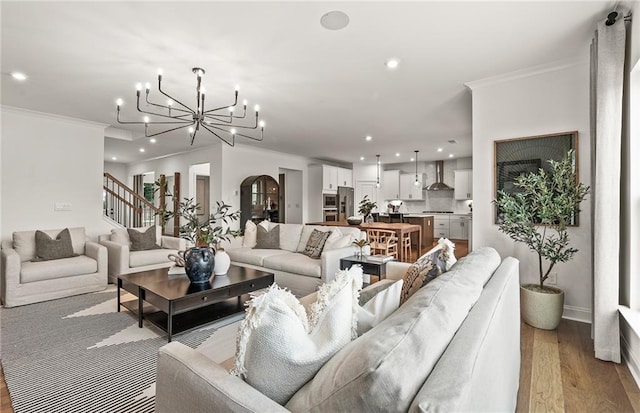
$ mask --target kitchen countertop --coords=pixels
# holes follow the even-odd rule
[[[472,217],[472,213],[401,213],[406,217],[429,217],[434,216],[432,217],[441,216],[465,216]],[[381,213],[378,215],[387,217],[389,215],[386,213]]]

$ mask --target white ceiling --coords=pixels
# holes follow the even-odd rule
[[[375,154],[382,154],[382,163],[407,161],[417,148],[420,160],[435,160],[451,153],[458,157],[471,156],[471,95],[463,83],[587,54],[595,23],[613,9],[615,1],[523,2],[172,2],[1,2],[2,104],[104,123],[126,130],[115,121],[115,99],[124,98],[123,117],[142,119],[135,111],[135,83],[150,81],[155,92],[157,68],[163,68],[163,88],[190,106],[195,99],[195,78],[190,69],[195,66],[206,69],[207,102],[220,107],[232,102],[234,85],[240,84],[240,99],[248,99],[251,105],[258,103],[267,125],[264,142],[238,141],[262,148],[304,156],[353,163],[375,161]],[[105,139],[105,160],[117,155],[119,162],[129,162],[190,150],[187,132],[160,135],[156,144],[149,143],[140,127],[133,127],[134,140]],[[320,26],[320,17],[333,9],[348,13],[351,23],[341,31],[329,31]],[[218,139],[200,131],[194,146],[212,145]],[[15,82],[7,73],[20,70],[29,76],[26,82]],[[383,64],[391,56],[400,59],[400,67],[392,71]],[[363,140],[365,134],[374,137],[370,143]]]

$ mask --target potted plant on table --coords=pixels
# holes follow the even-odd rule
[[[538,255],[539,283],[521,285],[521,310],[524,321],[528,324],[538,328],[550,330],[557,328],[562,315],[564,300],[564,293],[561,289],[544,285],[556,263],[570,261],[579,250],[570,246],[567,228],[575,219],[580,211],[579,206],[589,191],[589,187],[577,182],[574,165],[574,151],[570,150],[565,158],[560,161],[549,160],[550,168],[548,172],[541,168],[537,173],[532,172],[518,176],[514,184],[518,192],[510,194],[500,190],[495,202],[500,212],[499,230],[514,240],[525,244]],[[546,269],[543,261],[549,262]]]
[[[358,210],[359,214],[363,216],[366,223],[370,223],[374,221],[371,212],[374,208],[377,208],[377,204],[369,199],[368,195],[364,195],[363,199],[360,201]]]
[[[240,235],[240,230],[231,230],[228,225],[232,222],[239,220],[240,211],[230,212],[231,206],[220,202],[216,202],[216,210],[203,220],[201,216],[197,213],[200,207],[192,198],[187,198],[178,204],[178,211],[160,211],[161,219],[165,222],[169,219],[177,217],[182,218],[187,222],[179,226],[180,236],[195,245],[184,253],[185,271],[192,283],[204,283],[209,282],[212,274],[219,275],[226,274],[230,264],[230,260],[227,254],[217,245],[222,241]]]

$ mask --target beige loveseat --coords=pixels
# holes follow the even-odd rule
[[[127,229],[121,228],[116,228],[112,229],[111,234],[99,235],[99,243],[108,249],[108,272],[109,282],[116,283],[119,275],[173,266],[174,262],[168,259],[168,254],[176,254],[179,250],[186,251],[186,240],[180,238],[161,235],[161,226],[156,226],[156,243],[162,248],[142,251],[130,251],[131,244]],[[132,229],[143,231],[149,227],[140,227]]]
[[[275,276],[275,282],[282,287],[287,287],[296,296],[301,297],[316,291],[317,287],[323,283],[331,280],[340,267],[340,259],[353,255],[357,252],[358,248],[352,245],[353,240],[366,239],[366,233],[355,227],[338,227],[311,225],[276,223],[268,222],[268,229],[272,230],[275,226],[279,226],[280,236],[279,249],[261,249],[248,246],[245,241],[244,237],[237,237],[228,242],[222,244],[231,259],[232,264],[272,272]],[[332,236],[327,241],[319,259],[314,259],[302,254],[313,228],[324,232],[332,230]],[[332,244],[337,245],[345,245],[337,248],[331,248]],[[336,238],[342,238],[343,242]]]
[[[12,307],[85,293],[103,290],[107,285],[107,250],[103,246],[87,240],[84,227],[69,228],[74,254],[79,254],[74,257],[45,261],[32,261],[36,255],[35,230],[14,232],[11,240],[3,241],[1,257],[2,277],[2,301],[5,307]],[[63,229],[43,230],[54,239]]]
[[[420,289],[386,319],[341,349],[283,406],[275,402],[198,351],[177,342],[168,343],[159,350],[156,391],[156,412],[298,412],[506,412],[515,410],[519,382],[520,352],[519,272],[518,261],[510,256],[502,261],[496,251],[490,248],[481,248],[461,259],[448,271]],[[390,262],[387,266],[387,279],[399,279],[404,275],[409,264]]]

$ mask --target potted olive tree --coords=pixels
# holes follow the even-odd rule
[[[549,160],[550,170],[539,169],[537,173],[532,172],[518,176],[514,182],[517,192],[509,194],[499,190],[497,198],[494,202],[500,212],[499,230],[515,241],[524,243],[538,255],[539,280],[537,284],[521,284],[521,310],[524,321],[528,324],[538,328],[550,330],[557,328],[562,316],[564,300],[564,293],[561,289],[544,285],[556,263],[570,261],[579,250],[570,246],[567,228],[576,218],[579,211],[579,206],[589,191],[589,187],[577,182],[574,165],[574,151],[570,150],[565,158],[560,161]]]
[[[218,247],[218,243],[240,234],[240,230],[231,230],[228,224],[239,219],[240,211],[231,212],[231,206],[217,201],[216,210],[203,220],[198,213],[200,206],[193,199],[185,198],[183,202],[179,202],[178,211],[160,211],[161,218],[164,223],[169,219],[179,217],[185,221],[179,228],[181,237],[191,242],[194,246],[184,252],[185,271],[192,283],[204,283],[209,282],[215,266],[216,275],[224,275],[230,261],[225,253],[224,259],[226,268],[217,269],[221,266],[216,263],[215,258],[222,262],[221,249],[218,253],[213,249]]]

